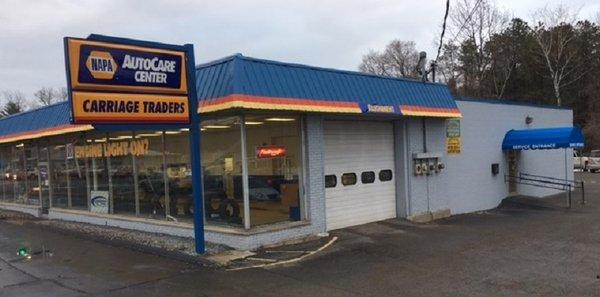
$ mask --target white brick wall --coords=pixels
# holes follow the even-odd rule
[[[484,102],[456,101],[463,115],[461,122],[461,132],[462,152],[458,155],[447,155],[446,150],[445,119],[427,119],[427,144],[429,152],[440,153],[447,168],[441,173],[427,177],[412,175],[412,158],[409,157],[409,182],[410,208],[409,215],[449,208],[453,214],[464,213],[495,208],[508,194],[508,187],[504,180],[504,175],[508,173],[506,155],[501,149],[501,144],[506,132],[511,129],[517,129],[572,126],[572,111],[567,109],[545,108],[521,105],[512,105]],[[525,173],[565,178],[564,150],[558,150],[543,150],[525,151],[521,152],[520,171]],[[420,118],[411,118],[406,120],[408,135],[409,154],[423,151],[421,122]],[[540,197],[557,193],[555,190],[519,185],[518,190],[520,194]],[[491,163],[500,163],[500,173],[495,176],[491,174]],[[572,150],[567,150],[567,167],[572,168]],[[524,123],[527,115],[533,117],[533,123],[528,126]],[[573,179],[573,170],[567,170],[567,178]]]

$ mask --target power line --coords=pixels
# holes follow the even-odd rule
[[[447,18],[449,13],[449,10],[450,0],[447,0],[446,3],[446,8],[444,17],[443,22],[439,45],[436,58],[435,61],[437,61],[440,55],[443,43],[443,38],[445,34]]]

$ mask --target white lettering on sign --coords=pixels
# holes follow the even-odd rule
[[[151,59],[149,58],[135,57],[128,54],[125,56],[121,67],[124,69],[136,70],[134,76],[135,82],[156,83],[160,83],[164,84],[167,83],[167,73],[174,73],[176,70],[176,61],[162,60],[157,57]]]

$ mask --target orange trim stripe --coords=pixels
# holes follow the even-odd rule
[[[64,125],[48,128],[31,131],[29,131],[0,136],[0,143],[5,143],[26,140],[49,136],[51,136],[69,133],[86,131],[93,130],[93,126],[89,125],[75,125],[68,124]]]
[[[338,113],[362,113],[362,112],[357,102],[340,102],[320,100],[313,100],[273,97],[265,97],[245,95],[238,95],[234,94],[208,101],[201,101],[199,105],[199,112],[204,113],[236,108],[249,109],[283,110],[296,111],[325,112]]]
[[[206,101],[201,101],[198,110],[199,113],[205,113],[231,109],[250,109],[273,110],[303,111],[314,112],[343,113],[363,113],[358,103],[354,102],[301,99],[274,97],[267,97],[233,94],[227,96]],[[457,108],[441,108],[406,105],[400,105],[401,115],[410,116],[450,117],[463,117]]]

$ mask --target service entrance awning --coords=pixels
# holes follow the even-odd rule
[[[571,148],[580,149],[584,147],[584,137],[580,128],[574,127],[562,127],[558,128],[527,129],[523,130],[511,130],[506,133],[502,145],[502,150],[517,150],[540,149],[548,149]]]

